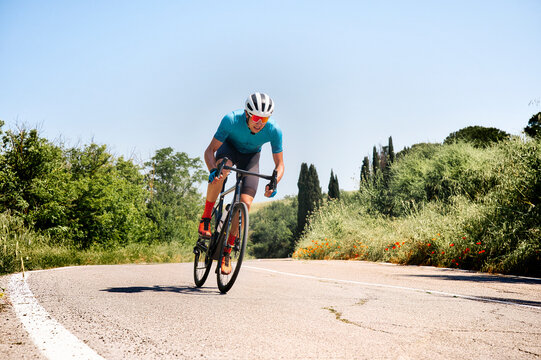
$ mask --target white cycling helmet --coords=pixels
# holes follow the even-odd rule
[[[272,115],[274,108],[274,103],[270,97],[266,94],[257,92],[258,93],[251,94],[246,100],[245,105],[245,109],[249,115],[254,115],[262,117],[269,117]]]

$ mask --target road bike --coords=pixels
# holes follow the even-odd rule
[[[271,176],[251,172],[226,165],[228,159],[224,157],[217,171],[217,178],[221,175],[223,170],[231,170],[236,172],[236,184],[225,191],[225,180],[222,190],[212,212],[211,221],[211,237],[204,237],[200,235],[194,248],[194,279],[196,287],[202,287],[208,276],[212,266],[213,260],[217,260],[216,270],[218,287],[221,293],[226,293],[233,285],[239,273],[245,252],[248,237],[249,217],[247,206],[240,201],[240,192],[245,176],[252,175],[271,181],[271,188],[276,189],[276,179],[277,173],[275,169]],[[230,254],[231,274],[223,274],[221,270],[222,258],[228,253]],[[233,192],[234,194],[231,203],[226,205],[224,210],[224,197]],[[233,244],[228,241],[230,233],[237,235]]]

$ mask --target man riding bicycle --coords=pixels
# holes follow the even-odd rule
[[[261,148],[263,144],[270,142],[277,175],[277,184],[282,177],[284,172],[282,141],[282,131],[275,121],[270,118],[274,109],[274,103],[268,95],[263,93],[253,93],[246,99],[245,108],[234,111],[224,116],[214,136],[204,154],[205,161],[210,172],[205,207],[199,227],[199,234],[203,237],[211,237],[210,225],[212,210],[229,171],[224,170],[222,174],[217,174],[217,168],[223,158],[229,159],[225,165],[231,166],[235,165],[240,169],[258,173]],[[243,182],[240,199],[249,209],[257,191],[259,178],[255,176],[246,176]],[[231,267],[229,253],[223,257],[221,268],[222,274],[231,274]],[[276,184],[269,183],[265,189],[265,197],[273,197],[276,193]],[[228,240],[229,244],[234,244],[239,232],[230,231]]]

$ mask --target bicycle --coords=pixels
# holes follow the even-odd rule
[[[224,158],[217,170],[217,178],[221,175],[223,170],[231,170],[236,172],[236,184],[225,191],[225,181],[221,192],[212,212],[211,221],[211,238],[204,237],[200,235],[193,250],[194,254],[194,281],[197,288],[202,287],[209,274],[213,260],[217,260],[216,270],[218,287],[221,293],[226,293],[233,285],[238,275],[246,249],[248,235],[249,219],[247,206],[240,201],[240,191],[243,180],[246,175],[253,175],[271,181],[271,187],[276,188],[276,179],[277,173],[275,169],[271,176],[251,172],[226,165],[228,159]],[[230,274],[222,274],[221,269],[222,259],[229,251],[232,270]],[[238,234],[233,245],[228,240],[232,229],[238,225]],[[224,197],[233,192],[235,192],[231,203],[227,204],[224,212]]]

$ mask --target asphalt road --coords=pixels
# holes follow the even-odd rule
[[[537,359],[541,357],[541,280],[498,276],[456,270],[380,264],[352,261],[320,261],[263,260],[245,262],[236,283],[227,295],[219,294],[213,272],[202,289],[193,287],[192,264],[130,265],[77,267],[30,273],[26,281],[34,297],[52,319],[104,359],[454,359]],[[0,337],[0,355],[7,355],[7,359],[36,358],[52,358],[36,349],[47,345],[34,344],[14,314],[20,307],[12,282],[7,296],[14,304],[5,306],[1,313],[3,333]],[[21,317],[32,317],[35,311],[26,309]],[[3,284],[15,278],[3,278]]]

